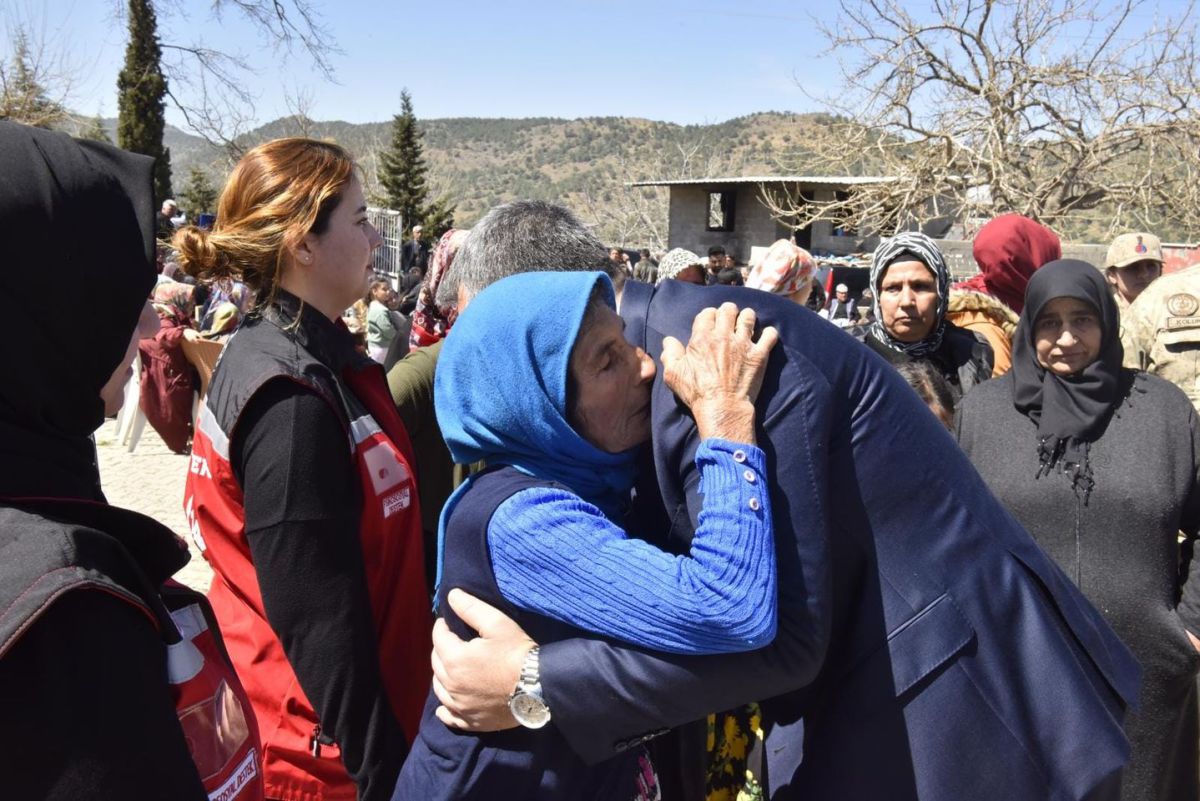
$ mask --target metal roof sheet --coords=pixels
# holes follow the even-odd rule
[[[722,177],[691,179],[667,179],[627,182],[627,186],[663,186],[758,183],[793,183],[823,185],[858,185],[890,181],[896,179],[885,176],[807,176],[784,175],[780,176],[754,176]]]

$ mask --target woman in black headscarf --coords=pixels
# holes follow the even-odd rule
[[[1200,622],[1200,567],[1181,557],[1178,532],[1183,531],[1188,556],[1200,525],[1200,425],[1188,399],[1172,384],[1147,374],[1123,369],[1118,312],[1100,271],[1083,261],[1061,260],[1045,265],[1030,280],[1014,343],[1012,371],[975,389],[959,406],[958,440],[991,489],[1102,612],[1142,664],[1144,675],[1139,709],[1125,719],[1133,753],[1122,778],[1121,799],[1178,800],[1198,798],[1198,731],[1196,683]]]
[[[984,339],[947,321],[946,314],[949,295],[949,271],[940,250],[932,239],[920,232],[905,232],[881,242],[874,252],[870,274],[870,286],[875,298],[873,306],[875,321],[865,329],[864,343],[893,365],[922,360],[934,367],[948,382],[956,400],[977,384],[987,380],[992,375],[993,351]]]
[[[178,605],[164,599],[164,582],[189,560],[185,543],[152,519],[107,505],[101,492],[92,432],[120,407],[139,336],[152,336],[159,325],[146,297],[154,285],[152,161],[109,146],[0,121],[0,239],[5,245],[0,271],[0,455],[0,752],[5,753],[4,797],[26,799],[206,799],[223,757],[252,754],[257,735],[232,672],[211,660],[171,615]],[[261,798],[261,784],[253,776],[233,798]],[[226,727],[218,733],[206,711],[217,701]],[[184,699],[201,712],[185,720],[181,711]],[[199,635],[202,618],[198,615],[192,627]]]

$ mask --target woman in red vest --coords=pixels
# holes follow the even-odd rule
[[[202,280],[240,279],[257,294],[256,306],[227,344],[199,415],[185,498],[193,538],[215,571],[210,595],[233,660],[257,714],[263,745],[263,771],[268,797],[292,800],[388,798],[416,730],[431,676],[429,595],[424,581],[420,520],[409,440],[390,398],[381,367],[358,353],[340,316],[363,294],[372,275],[371,256],[382,240],[367,218],[363,190],[353,161],[341,147],[322,141],[296,138],[271,141],[250,151],[239,162],[222,193],[214,230],[185,227],[174,238],[184,270]]]

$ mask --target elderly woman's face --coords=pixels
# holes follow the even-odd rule
[[[897,261],[887,267],[879,286],[879,306],[883,325],[894,338],[902,342],[913,343],[923,340],[935,328],[938,299],[936,278],[931,270],[920,260]]]
[[[614,310],[605,307],[582,329],[570,356],[569,369],[575,391],[574,406],[569,411],[571,425],[583,437],[604,452],[619,453],[650,440],[650,399],[652,382],[656,369],[653,360],[642,350],[631,345],[624,339],[624,323]]]
[[[1073,375],[1093,363],[1099,357],[1103,335],[1103,330],[1099,314],[1091,304],[1075,298],[1059,297],[1048,301],[1038,315],[1034,324],[1034,344],[1038,363],[1044,368],[1060,376]]]
[[[698,264],[693,264],[688,266],[675,275],[673,278],[678,281],[700,285],[705,285],[704,267]]]

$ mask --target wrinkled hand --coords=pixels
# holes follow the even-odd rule
[[[719,309],[705,308],[694,318],[690,340],[686,347],[674,337],[665,337],[661,356],[664,383],[692,410],[701,438],[717,437],[733,441],[754,443],[754,402],[760,390],[769,354],[778,339],[776,328],[768,327],[763,330],[757,343],[752,339],[757,316],[751,307],[739,311],[733,303],[725,302]]]
[[[536,643],[514,622],[497,609],[459,589],[448,592],[447,601],[458,617],[480,635],[474,640],[464,641],[452,632],[443,619],[437,619],[433,632],[433,689],[440,703],[435,714],[446,726],[474,732],[497,731],[518,726],[509,709],[508,700],[517,684],[525,655]]]

